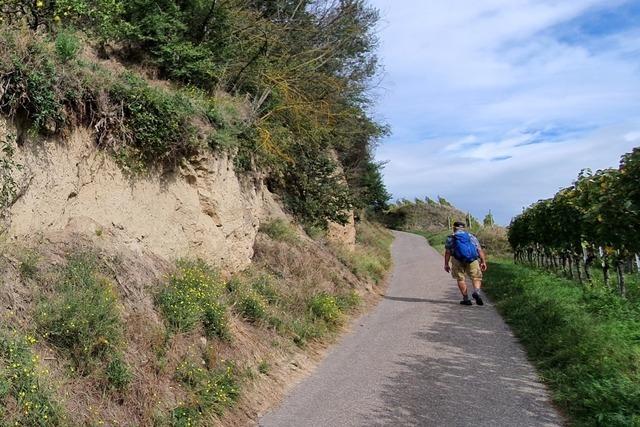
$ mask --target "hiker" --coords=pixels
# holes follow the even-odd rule
[[[444,268],[446,272],[450,272],[453,278],[457,280],[458,286],[463,298],[460,304],[465,305],[473,305],[468,296],[467,286],[465,276],[466,275],[471,278],[473,285],[473,291],[472,296],[478,306],[484,304],[480,294],[482,279],[482,274],[487,268],[486,259],[485,255],[477,238],[472,234],[466,231],[466,227],[464,223],[460,222],[455,222],[453,226],[454,233],[447,237],[445,245],[445,263]]]

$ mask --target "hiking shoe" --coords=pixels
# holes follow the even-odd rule
[[[467,299],[460,301],[460,304],[463,305],[472,305],[472,304],[471,300]]]
[[[472,296],[474,300],[475,300],[477,305],[484,305],[484,303],[481,297],[477,293],[473,293]]]

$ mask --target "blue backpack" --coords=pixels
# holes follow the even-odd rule
[[[472,242],[470,234],[466,232],[462,232],[458,233],[454,233],[453,238],[453,257],[459,261],[465,263],[471,263],[479,258],[479,254],[477,248],[473,242]]]

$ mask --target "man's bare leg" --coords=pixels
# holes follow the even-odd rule
[[[480,291],[482,282],[481,279],[474,279],[472,280],[474,289],[472,295],[478,305],[484,305],[484,303],[480,295]]]
[[[481,279],[473,279],[473,283],[474,293],[476,293],[481,290],[482,281]]]
[[[463,297],[467,297],[468,293],[466,281],[464,280],[459,280],[457,281],[459,289]]]

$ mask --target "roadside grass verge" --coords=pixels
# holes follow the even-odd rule
[[[640,308],[617,296],[612,290],[590,287],[582,287],[574,282],[505,261],[492,262],[486,274],[486,291],[496,302],[498,308],[521,341],[545,382],[550,386],[555,401],[570,418],[574,426],[640,426]]]
[[[337,256],[358,278],[378,284],[382,281],[389,270],[391,266],[391,244],[394,238],[389,231],[380,225],[365,221],[362,221],[356,225],[356,244],[354,248],[350,248],[339,246],[335,247],[334,251]]]
[[[431,246],[439,252],[444,254],[445,247],[445,243],[446,239],[452,232],[448,230],[437,231],[439,232],[433,232],[421,230],[411,230],[408,232],[415,234],[425,237]]]

